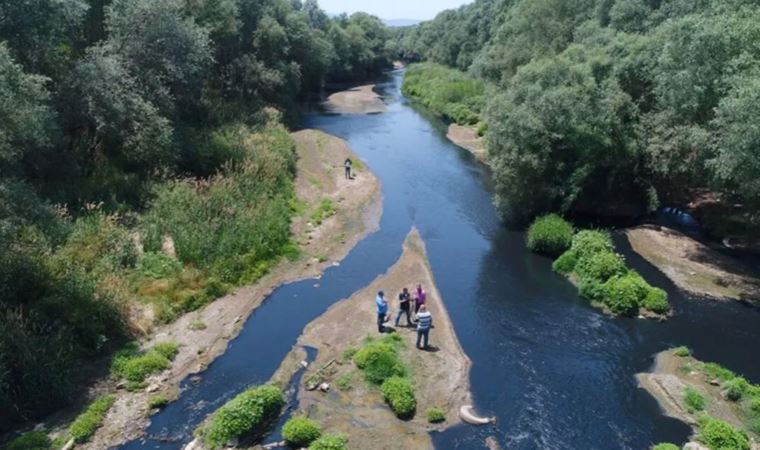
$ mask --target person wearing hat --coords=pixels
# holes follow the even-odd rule
[[[385,329],[383,325],[385,321],[388,310],[388,304],[384,296],[384,291],[379,291],[375,300],[376,304],[377,312],[377,318],[378,332],[383,333]]]
[[[427,349],[428,347],[429,332],[432,325],[432,316],[428,310],[425,304],[421,304],[417,316],[418,323],[417,328],[417,338],[416,347],[419,349]],[[421,347],[420,345],[421,341],[424,341],[424,345]]]

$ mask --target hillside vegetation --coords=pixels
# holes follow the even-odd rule
[[[368,78],[391,64],[387,30],[379,19],[360,13],[329,18],[314,1],[264,0],[32,0],[0,4],[0,213],[0,432],[20,421],[35,420],[75,399],[84,374],[82,363],[113,351],[130,337],[148,332],[155,323],[167,322],[224,294],[232,287],[257,280],[279,259],[299,253],[290,238],[290,219],[294,209],[295,146],[284,126],[298,120],[298,102],[327,82]]]
[[[493,86],[493,95],[488,94],[482,119],[488,124],[487,144],[496,183],[496,200],[505,219],[522,223],[541,213],[555,211],[601,215],[633,216],[650,211],[665,202],[684,205],[709,191],[725,209],[721,214],[723,223],[731,222],[733,231],[749,231],[757,224],[760,201],[760,133],[755,125],[760,118],[760,52],[756,44],[760,35],[760,5],[750,0],[477,0],[471,4],[439,14],[434,20],[395,31],[395,49],[407,60],[425,60],[464,72],[456,78],[473,78]],[[447,117],[446,110],[464,102],[457,96],[432,107]]]

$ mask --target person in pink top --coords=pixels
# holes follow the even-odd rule
[[[427,294],[420,284],[418,284],[414,294],[415,308],[415,318],[420,308],[420,307],[426,303]]]

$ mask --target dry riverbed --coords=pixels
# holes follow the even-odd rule
[[[447,138],[454,143],[472,153],[477,159],[483,163],[488,164],[487,157],[487,152],[484,138],[478,135],[477,128],[474,126],[464,126],[453,123],[448,126]]]
[[[117,391],[117,400],[106,417],[103,425],[89,443],[81,445],[76,448],[103,449],[139,437],[149,424],[150,409],[147,402],[152,395],[162,394],[170,398],[176,397],[180,381],[191,374],[203,371],[211,361],[224,352],[229,341],[237,335],[246,318],[276,287],[284,283],[317,276],[332,263],[341,260],[357,242],[378,227],[382,208],[379,181],[360,161],[343,140],[316,130],[305,130],[293,133],[299,156],[297,166],[296,189],[300,202],[298,215],[292,223],[292,230],[301,247],[302,257],[296,261],[283,261],[254,285],[241,288],[198,311],[185,315],[173,323],[157,330],[143,345],[146,349],[158,342],[173,341],[179,344],[179,353],[170,369],[148,380],[148,388],[138,392]],[[356,163],[354,180],[344,179],[343,161],[350,156]],[[113,381],[108,378],[92,389],[92,396],[117,389]],[[323,207],[328,199],[331,208]],[[322,211],[316,214],[321,205]]]
[[[387,112],[387,107],[378,94],[374,92],[375,85],[371,84],[356,87],[331,94],[323,105],[329,113],[338,114],[375,114]]]
[[[645,225],[626,230],[626,234],[633,250],[659,269],[680,288],[692,294],[714,298],[752,301],[757,302],[760,297],[760,281],[752,276],[742,262],[721,253],[675,230],[659,226]]]
[[[318,348],[318,356],[304,375],[304,382],[299,388],[299,410],[321,424],[326,433],[344,433],[349,439],[349,447],[367,450],[394,449],[420,449],[433,448],[428,432],[433,429],[442,429],[459,423],[458,410],[462,405],[470,403],[469,378],[470,361],[461,348],[449,319],[442,297],[436,288],[423,243],[417,231],[413,229],[404,244],[403,254],[394,266],[368,286],[334,305],[323,315],[309,324],[294,349],[285,360],[275,376],[275,380],[284,385],[299,366],[304,354],[301,345]],[[377,291],[384,290],[391,306],[391,314],[397,311],[397,296],[403,286],[411,288],[418,283],[423,284],[428,292],[428,304],[434,319],[435,326],[430,335],[431,351],[422,351],[415,348],[416,333],[414,328],[405,328],[405,318],[401,318],[401,325],[396,330],[405,342],[400,352],[401,359],[409,365],[417,402],[416,414],[413,419],[404,421],[397,418],[384,401],[380,389],[367,383],[353,362],[342,354],[348,348],[359,348],[367,336],[380,336],[377,330],[374,298]],[[445,412],[446,421],[435,426],[427,422],[426,413],[429,407],[437,407]],[[326,393],[318,389],[310,391],[307,385],[316,381],[329,383],[330,388]],[[393,326],[394,315],[388,326]]]

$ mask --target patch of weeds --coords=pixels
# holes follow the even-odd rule
[[[413,416],[416,409],[416,401],[412,385],[408,379],[398,376],[392,376],[384,381],[381,387],[381,390],[386,401],[397,416],[403,419],[407,419]]]
[[[13,440],[4,447],[5,450],[47,450],[51,447],[51,442],[47,434],[42,431],[32,431],[23,434]]]
[[[313,176],[308,178],[308,181],[311,186],[319,190],[322,190],[322,184],[320,180]]]
[[[150,397],[148,403],[149,408],[154,409],[160,409],[164,407],[169,403],[169,399],[164,395],[161,394],[157,394]]]
[[[352,388],[353,380],[351,373],[345,373],[339,377],[336,381],[336,385],[340,391],[347,391]]]
[[[676,356],[681,357],[689,357],[691,354],[689,349],[685,346],[681,346],[674,349],[673,352]]]
[[[99,398],[89,405],[87,409],[77,417],[70,427],[70,433],[77,443],[81,443],[86,442],[89,438],[93,436],[96,431],[101,425],[108,411],[115,401],[115,397],[110,395]]]
[[[693,370],[693,368],[691,364],[689,362],[678,367],[678,369],[681,373],[688,374],[692,372]]]
[[[172,342],[163,342],[157,344],[151,349],[146,352],[140,353],[137,343],[131,343],[114,355],[111,366],[111,373],[118,378],[124,379],[129,383],[127,387],[132,389],[139,388],[147,377],[167,369],[171,366],[171,362],[178,353],[178,347],[176,343]]]
[[[445,412],[441,408],[435,407],[430,407],[427,412],[427,418],[428,422],[433,423],[440,423],[445,421]]]
[[[323,198],[320,203],[312,214],[311,218],[312,222],[316,225],[321,225],[324,220],[334,215],[335,213],[335,208],[333,202],[330,198]]]
[[[321,430],[318,424],[306,417],[301,416],[297,416],[289,419],[282,428],[282,435],[286,442],[293,448],[302,448],[306,447],[321,436]]]
[[[704,396],[696,390],[690,387],[687,387],[684,394],[683,400],[685,405],[690,413],[692,413],[705,410],[706,405],[706,400]]]
[[[193,331],[197,331],[204,330],[208,327],[207,326],[200,318],[196,318],[190,323],[188,328]]]
[[[357,353],[358,349],[354,347],[348,347],[342,351],[342,358],[343,362],[347,362],[351,361],[356,353]]]

